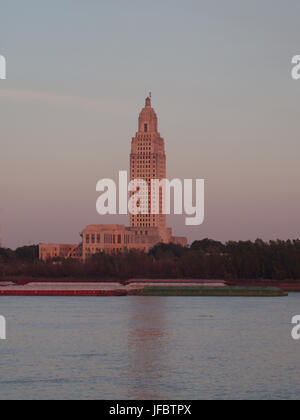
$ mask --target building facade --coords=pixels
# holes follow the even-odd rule
[[[141,179],[146,182],[148,187],[144,193],[143,202],[148,202],[148,214],[130,215],[130,226],[143,228],[156,227],[162,230],[166,228],[166,217],[162,210],[162,191],[157,198],[159,201],[158,206],[159,210],[158,214],[151,214],[152,195],[151,182],[154,179],[161,180],[166,178],[166,158],[164,140],[158,131],[158,120],[155,112],[151,105],[151,98],[147,97],[145,105],[139,116],[138,131],[132,141],[130,159],[130,180]]]
[[[90,225],[85,228],[82,233],[82,257],[85,259],[95,254],[103,252],[108,253],[115,254],[128,251],[132,249],[140,250],[146,252],[157,243],[161,242],[161,238],[159,235],[159,230],[156,228],[150,228],[147,230],[141,230],[124,226],[126,225],[109,225],[104,224],[100,225]]]
[[[130,164],[130,180],[144,180],[147,184],[147,188],[140,192],[142,198],[141,203],[148,203],[147,212],[142,209],[140,214],[130,214],[130,226],[115,224],[88,225],[82,232],[82,243],[75,245],[39,244],[39,258],[44,261],[56,258],[80,258],[85,259],[102,252],[109,253],[119,253],[135,249],[147,252],[155,245],[159,243],[173,243],[187,246],[187,238],[172,236],[172,229],[166,227],[166,217],[163,213],[162,202],[162,190],[157,198],[158,202],[156,207],[160,210],[155,214],[151,214],[152,200],[151,179],[161,180],[166,178],[166,158],[164,140],[158,131],[158,121],[157,116],[151,104],[151,98],[148,97],[139,116],[137,132],[131,143]]]
[[[66,259],[70,258],[74,259],[76,258],[78,259],[82,257],[82,246],[77,244],[39,244],[39,259],[43,261],[53,260],[58,259]]]

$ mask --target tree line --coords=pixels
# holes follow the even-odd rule
[[[102,253],[92,256],[84,262],[77,260],[59,260],[48,262],[42,262],[38,260],[38,246],[21,247],[15,250],[0,248],[0,279],[16,276],[40,277],[53,279],[70,278],[87,279],[91,278],[99,280],[114,278],[125,280],[131,278],[174,278],[244,280],[250,279],[291,280],[300,280],[300,240],[280,240],[266,242],[260,239],[253,241],[230,241],[225,244],[209,239],[196,241],[190,246],[185,248],[174,244],[159,244],[155,246],[147,253],[135,250],[117,255],[110,255]]]

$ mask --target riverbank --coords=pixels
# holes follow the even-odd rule
[[[191,285],[193,284],[198,285],[240,287],[257,287],[262,288],[271,287],[275,287],[287,292],[300,292],[300,280],[292,280],[288,279],[282,280],[275,280],[263,279],[259,280],[253,279],[234,280],[214,279],[215,280],[207,279],[175,278],[131,278],[122,280],[115,277],[109,277],[105,278],[101,277],[91,277],[87,278],[75,277],[37,277],[25,276],[3,276],[0,280],[0,286],[5,283],[13,285],[25,285],[30,283],[35,284],[39,283],[44,284],[85,284],[89,283],[100,284],[110,284],[112,283],[122,285],[139,285],[143,284],[152,285],[163,285],[167,284],[178,285]]]
[[[198,296],[215,297],[219,296],[226,297],[224,296],[233,297],[275,297],[288,296],[288,293],[281,290],[282,289],[271,287],[267,288],[251,287],[180,287],[161,287],[157,286],[155,287],[145,287],[142,289],[134,291],[133,295],[134,294],[140,296]]]
[[[200,281],[196,282],[192,280],[188,282],[181,281],[174,282],[162,280],[157,283],[152,281],[142,280],[137,281],[133,280],[124,285],[117,282],[94,283],[84,282],[77,283],[67,282],[54,283],[52,282],[31,282],[19,284],[8,282],[0,282],[0,296],[240,296],[257,296],[271,297],[286,296],[288,293],[278,288],[272,287],[243,287],[227,286],[223,281],[214,281],[210,282],[204,281]]]
[[[225,283],[229,286],[234,287],[275,287],[279,288],[284,291],[289,292],[295,292],[299,293],[300,291],[300,280],[266,280],[262,279],[264,280],[246,280],[232,281],[228,281]]]

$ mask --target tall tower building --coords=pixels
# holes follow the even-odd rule
[[[138,131],[132,141],[130,159],[130,180],[136,180],[140,179],[146,182],[149,187],[139,193],[142,198],[142,207],[146,206],[144,201],[148,202],[148,209],[147,214],[130,214],[130,227],[117,224],[106,224],[88,225],[82,232],[82,242],[78,244],[61,245],[57,244],[39,244],[39,258],[44,261],[56,258],[80,258],[84,260],[96,254],[103,252],[111,254],[136,250],[147,252],[158,243],[172,243],[187,246],[187,238],[173,236],[172,229],[166,227],[166,217],[162,210],[162,190],[159,197],[154,197],[157,201],[153,207],[158,208],[158,214],[151,214],[152,201],[151,179],[161,180],[166,178],[166,159],[164,141],[159,132],[157,115],[151,105],[151,98],[148,97],[139,117]]]
[[[143,191],[145,195],[143,201],[148,200],[148,214],[130,215],[130,227],[134,228],[138,227],[141,228],[154,227],[164,230],[166,227],[166,217],[162,212],[162,194],[160,194],[159,201],[159,214],[151,214],[151,180],[156,179],[160,180],[166,178],[166,160],[164,140],[158,131],[158,120],[155,112],[151,105],[151,99],[149,96],[146,100],[145,106],[142,110],[139,116],[138,131],[132,141],[130,159],[130,180],[142,179],[148,183],[148,190]]]

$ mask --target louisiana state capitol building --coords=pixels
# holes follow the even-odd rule
[[[39,244],[39,256],[41,260],[45,261],[57,258],[80,258],[84,260],[95,254],[103,252],[114,254],[135,249],[147,252],[158,243],[174,243],[187,246],[187,239],[183,237],[176,237],[172,235],[172,229],[166,227],[166,216],[162,212],[162,194],[159,194],[157,206],[159,210],[156,214],[151,214],[152,202],[151,179],[161,180],[166,178],[166,158],[164,140],[158,131],[158,119],[156,113],[151,104],[151,98],[147,97],[145,106],[140,113],[138,123],[138,130],[131,143],[130,164],[130,180],[143,180],[149,186],[139,193],[143,198],[141,206],[148,202],[148,209],[137,214],[129,214],[130,222],[129,226],[117,224],[104,224],[88,225],[82,232],[82,242],[78,244]]]
[[[166,216],[162,214],[162,196],[159,197],[159,214],[155,214],[151,215],[151,201],[152,197],[151,184],[151,179],[156,179],[160,180],[166,178],[166,159],[164,141],[161,137],[158,131],[158,120],[155,112],[151,105],[151,100],[148,96],[146,100],[145,106],[142,110],[139,116],[138,131],[132,140],[130,160],[130,180],[141,179],[147,182],[148,188],[146,191],[147,196],[143,199],[148,201],[148,214],[130,215],[130,226],[134,228],[137,227],[156,227],[160,229],[165,229],[166,225]]]

